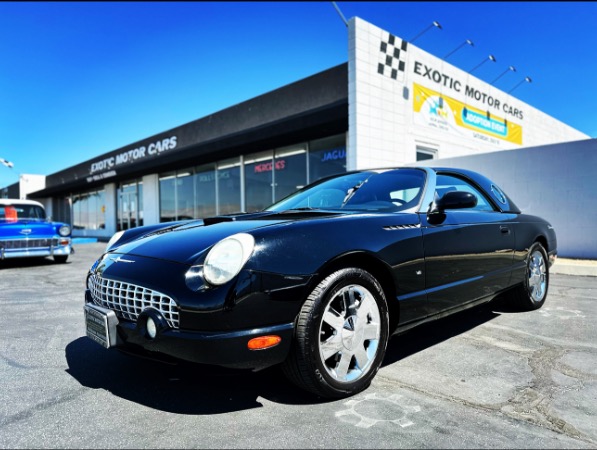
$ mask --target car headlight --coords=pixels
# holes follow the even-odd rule
[[[70,226],[66,225],[62,225],[58,230],[59,235],[65,237],[71,234],[71,230]]]
[[[122,236],[124,232],[124,230],[122,230],[117,232],[110,238],[110,239],[107,244],[106,248],[106,252],[109,251],[112,246],[117,243],[117,242]]]
[[[206,281],[213,285],[221,285],[226,283],[236,276],[250,257],[253,251],[255,243],[253,236],[245,233],[239,233],[224,239],[217,243],[209,252],[205,260],[203,272]]]

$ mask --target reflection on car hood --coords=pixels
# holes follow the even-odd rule
[[[20,220],[16,222],[12,222],[0,221],[0,239],[13,238],[26,238],[24,237],[35,238],[53,236],[55,232],[54,224],[47,222],[41,222],[33,220]]]
[[[282,213],[242,214],[217,218],[205,219],[206,225],[201,221],[192,222],[178,227],[160,230],[148,234],[138,239],[115,248],[114,253],[125,254],[168,260],[185,264],[193,264],[202,253],[221,240],[236,233],[249,232],[258,228],[272,226],[299,220],[307,220],[311,218],[320,218],[325,216],[344,215],[343,213],[316,211],[295,211]]]

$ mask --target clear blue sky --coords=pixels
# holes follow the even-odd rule
[[[0,157],[15,163],[12,170],[0,165],[0,187],[15,183],[20,173],[48,175],[136,141],[202,117],[347,61],[347,30],[331,2],[29,2],[0,2]],[[513,94],[525,102],[590,135],[597,138],[597,33],[597,2],[341,2],[337,4],[347,19],[357,16],[405,39],[412,39],[435,19],[444,29],[431,29],[416,40],[416,45],[440,58],[469,38],[476,46],[463,48],[449,58],[450,62],[467,71],[492,53],[498,62],[483,64],[474,74],[488,83],[513,64],[518,72],[509,72],[497,81],[495,86],[507,91],[528,75],[534,81],[519,86]]]

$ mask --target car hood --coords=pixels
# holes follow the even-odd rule
[[[31,220],[20,220],[16,222],[0,222],[0,239],[13,238],[23,238],[27,237],[32,238],[44,238],[55,235],[56,232],[54,224],[47,222],[42,222]]]
[[[111,253],[123,254],[167,260],[192,265],[214,245],[221,240],[236,233],[248,232],[266,227],[277,226],[291,222],[319,219],[325,217],[346,215],[346,213],[335,213],[318,211],[298,212],[280,214],[276,213],[242,214],[195,221],[178,226],[156,230],[132,241],[116,247]]]

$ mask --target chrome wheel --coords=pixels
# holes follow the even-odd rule
[[[352,284],[343,287],[334,294],[325,308],[319,329],[319,353],[324,368],[333,379],[339,382],[353,382],[363,377],[371,370],[378,351],[381,333],[381,316],[377,302],[369,290],[359,284]]]
[[[317,284],[306,299],[296,320],[294,341],[289,354],[282,366],[285,375],[298,386],[325,398],[341,398],[356,394],[367,388],[379,369],[384,358],[389,335],[389,316],[385,294],[380,284],[373,275],[363,269],[354,267],[346,267],[331,273]]]
[[[541,251],[536,250],[531,253],[528,265],[528,285],[529,295],[532,301],[536,302],[540,302],[545,298],[547,283],[547,269],[546,262]]]

